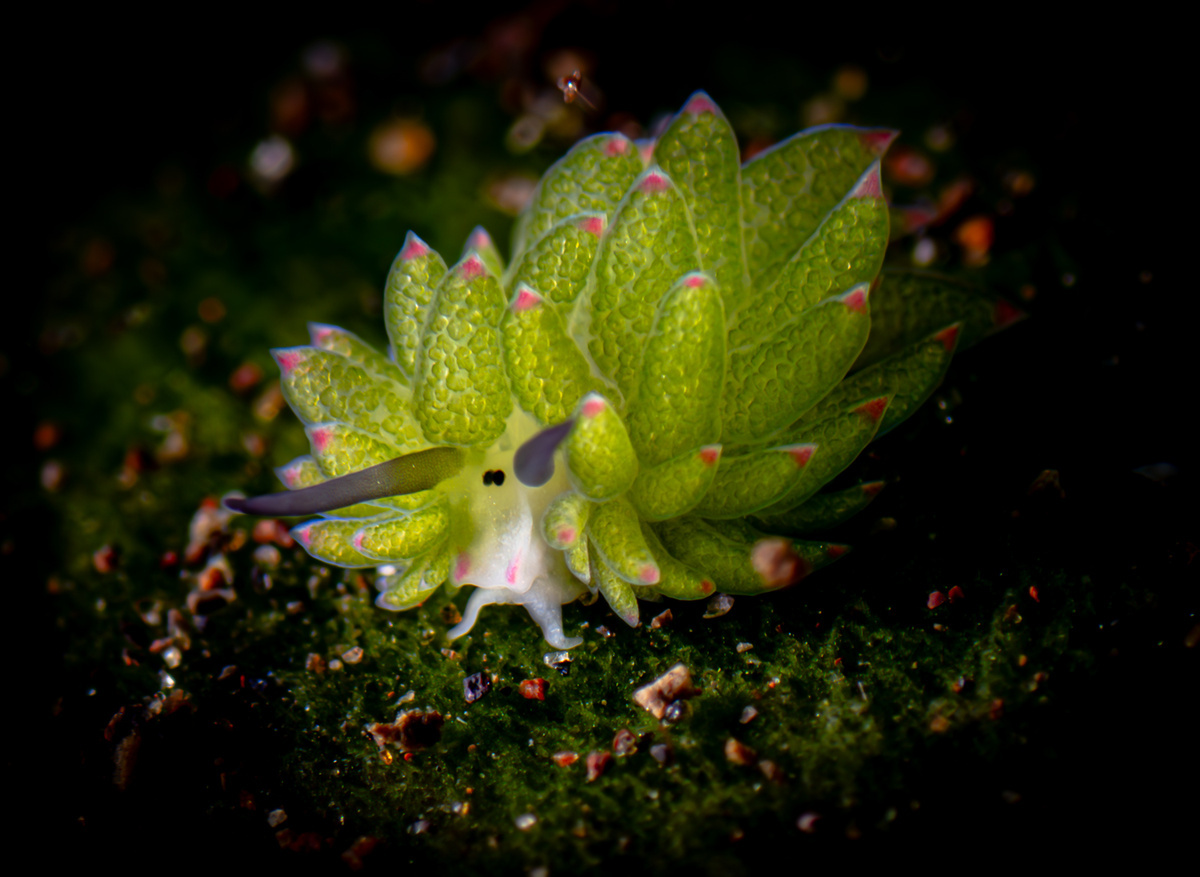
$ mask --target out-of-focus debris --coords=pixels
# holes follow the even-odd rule
[[[739,718],[739,722],[742,724],[747,724],[759,715],[758,710],[754,707],[748,704],[743,710]]]
[[[1027,491],[1028,495],[1042,494],[1060,499],[1065,499],[1065,492],[1061,484],[1059,470],[1047,469],[1041,472],[1031,484]]]
[[[219,549],[228,538],[228,524],[234,513],[225,508],[212,497],[204,499],[189,524],[189,542],[184,555],[186,564],[192,565],[201,561],[205,555],[214,549]]]
[[[587,782],[591,782],[601,776],[613,760],[613,756],[609,752],[603,751],[594,751],[589,753],[586,760],[587,770]]]
[[[757,760],[757,754],[754,749],[742,743],[735,738],[731,737],[726,740],[724,747],[724,753],[727,760],[732,763],[744,766],[754,764]]]
[[[569,676],[571,659],[569,652],[563,651],[556,651],[554,652],[548,652],[543,655],[543,662],[548,666],[554,669],[562,676]]]
[[[693,686],[690,671],[681,663],[674,666],[659,678],[637,690],[633,696],[633,701],[659,719],[663,719],[669,705],[677,701],[697,696],[701,691]]]
[[[425,165],[436,148],[436,140],[432,131],[424,122],[416,119],[393,119],[383,123],[374,129],[369,138],[368,151],[371,163],[376,169],[388,174],[400,176],[411,174]]]
[[[809,571],[809,565],[794,549],[790,540],[782,537],[771,537],[757,541],[751,551],[751,565],[769,588],[779,588],[793,584],[803,578]]]
[[[341,858],[351,870],[361,870],[364,865],[363,858],[372,852],[378,843],[378,839],[369,835],[363,835],[356,839],[350,847],[341,854]]]
[[[401,713],[394,723],[375,723],[366,728],[381,750],[388,744],[395,743],[405,752],[419,751],[435,744],[440,740],[444,719],[438,711],[414,709]]]
[[[472,703],[478,700],[482,697],[490,690],[492,682],[489,676],[483,672],[479,672],[466,677],[463,681],[464,696],[467,703]]]
[[[521,696],[527,699],[545,700],[546,693],[548,689],[548,684],[545,679],[538,678],[521,681],[518,686]]]
[[[783,771],[774,761],[767,759],[760,759],[758,763],[759,770],[768,781],[775,783],[781,783],[783,780]]]
[[[619,757],[623,757],[637,752],[637,739],[632,732],[627,729],[620,729],[614,736],[612,747],[614,754]]]
[[[727,613],[732,609],[734,602],[733,596],[718,593],[707,601],[706,608],[703,617],[707,619],[719,617]]]
[[[114,572],[119,564],[119,555],[115,547],[109,544],[105,544],[94,552],[92,558],[93,567],[99,572],[103,574]]]
[[[651,630],[658,630],[670,623],[673,619],[672,609],[668,608],[651,619],[650,626]]]

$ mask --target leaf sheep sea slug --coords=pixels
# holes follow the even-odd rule
[[[274,351],[287,400],[305,425],[312,451],[277,470],[289,492],[226,503],[247,514],[318,515],[292,531],[311,556],[335,566],[379,568],[379,606],[393,611],[416,607],[441,585],[475,587],[451,639],[469,632],[487,603],[522,604],[553,647],[570,648],[582,640],[564,633],[561,605],[598,590],[622,619],[636,627],[639,597],[704,598],[716,592],[759,595],[836,560],[845,545],[776,538],[795,571],[781,580],[757,570],[754,547],[770,534],[794,536],[843,521],[870,501],[880,483],[818,493],[876,437],[906,418],[937,386],[957,345],[1007,320],[1012,313],[938,278],[900,272],[879,283],[889,227],[879,163],[896,132],[831,125],[801,132],[742,165],[734,132],[714,101],[698,91],[654,144],[641,146],[614,132],[583,139],[546,173],[515,230],[512,258],[506,267],[486,232],[477,229],[453,266],[410,231],[387,277],[384,311],[391,352],[386,357],[344,329],[313,324],[311,345]]]

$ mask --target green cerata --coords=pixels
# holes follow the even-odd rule
[[[732,126],[709,96],[697,91],[655,142],[635,143],[616,132],[581,140],[546,173],[517,225],[507,266],[486,232],[477,228],[453,267],[410,231],[386,279],[385,320],[391,349],[386,357],[344,329],[313,324],[311,345],[274,351],[286,398],[306,428],[312,451],[277,470],[288,491],[252,499],[227,498],[228,507],[247,514],[312,516],[292,533],[314,558],[342,567],[378,567],[379,607],[398,611],[416,607],[440,586],[475,588],[451,639],[467,634],[487,603],[522,604],[556,649],[581,642],[563,631],[562,605],[597,591],[631,627],[639,623],[638,598],[695,600],[719,593],[753,595],[788,585],[844,554],[846,545],[795,538],[837,524],[867,505],[880,482],[821,492],[871,441],[911,414],[940,382],[956,347],[1011,319],[1013,310],[932,275],[881,272],[890,229],[879,164],[897,132],[833,125],[802,131],[742,164]],[[763,546],[789,559],[783,577],[763,569]]]

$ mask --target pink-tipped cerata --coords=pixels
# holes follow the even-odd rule
[[[810,460],[817,447],[816,443],[805,443],[807,444],[796,445],[786,449],[789,454],[792,458],[797,468],[803,468]]]
[[[318,453],[323,453],[327,448],[332,438],[333,429],[329,427],[321,427],[312,430],[310,433],[313,445]]]
[[[459,269],[463,278],[469,281],[485,274],[486,268],[481,258],[477,254],[473,254],[462,262]]]
[[[933,337],[942,344],[946,351],[951,351],[954,349],[959,333],[961,327],[960,324],[955,324],[938,333]]]
[[[717,108],[715,104],[707,94],[701,92],[692,96],[688,103],[685,107],[684,112],[689,114],[696,115],[707,113],[715,113]]]
[[[408,261],[425,256],[429,253],[429,249],[421,240],[414,236],[410,236],[400,252],[400,258],[405,261]]]
[[[879,156],[884,153],[899,134],[897,130],[878,129],[861,132],[860,139],[864,146],[874,155]]]
[[[606,223],[605,217],[599,216],[593,216],[585,218],[579,222],[579,228],[583,231],[598,237],[603,233]]]
[[[866,172],[850,195],[853,198],[882,198],[880,171],[880,166],[877,161],[868,172]]]
[[[993,311],[993,327],[998,330],[1005,328],[1023,319],[1027,316],[1025,312],[1003,299],[997,301]]]
[[[887,397],[879,397],[868,402],[858,407],[854,411],[872,421],[876,421],[880,419],[887,407],[888,402]]]
[[[668,178],[663,174],[657,172],[653,172],[645,176],[638,189],[647,194],[657,194],[666,191],[670,186]]]
[[[867,291],[866,287],[861,287],[853,290],[842,297],[842,302],[849,310],[860,313],[866,313],[867,309]]]
[[[522,285],[512,305],[512,310],[516,313],[521,313],[533,309],[542,303],[543,299],[527,286]]]
[[[605,147],[605,153],[609,156],[614,156],[623,155],[628,151],[629,143],[628,139],[623,136],[616,136],[611,138]]]
[[[307,358],[304,351],[296,349],[288,350],[273,351],[273,354],[284,376],[288,375]]]

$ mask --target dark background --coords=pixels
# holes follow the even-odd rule
[[[703,87],[722,103],[750,98],[793,107],[843,63],[856,63],[869,73],[872,97],[886,94],[894,103],[861,108],[874,124],[895,124],[905,118],[955,118],[967,127],[960,143],[964,163],[985,175],[1016,157],[1035,169],[1040,189],[1035,208],[998,231],[995,254],[1027,249],[1026,279],[1045,292],[1025,305],[1033,317],[975,355],[992,404],[973,408],[973,430],[1005,438],[982,465],[1031,479],[1043,469],[1060,469],[1071,505],[1046,531],[1067,554],[1109,558],[1113,568],[1162,569],[1164,580],[1179,581],[1180,556],[1197,545],[1193,279],[1183,277],[1179,255],[1194,248],[1190,115],[1174,48],[1140,22],[1113,22],[1104,30],[1044,30],[1033,15],[1010,13],[986,25],[938,19],[917,39],[877,39],[854,27],[764,15],[749,24],[703,17],[683,3],[649,14],[638,5],[548,3],[506,15],[422,3],[393,10],[369,32],[343,33],[288,20],[267,32],[249,33],[235,16],[176,27],[122,29],[110,21],[80,22],[22,54],[8,129],[21,230],[12,259],[22,267],[8,294],[10,316],[1,329],[8,371],[0,379],[15,429],[14,449],[5,452],[6,495],[29,491],[37,470],[21,462],[45,395],[72,389],[43,382],[36,394],[22,391],[26,377],[43,373],[34,330],[44,316],[75,305],[46,297],[38,280],[57,271],[63,256],[54,243],[63,228],[115,193],[148,189],[156,171],[169,161],[203,174],[215,161],[240,156],[265,127],[267,91],[315,38],[343,39],[360,60],[354,72],[362,106],[425,89],[414,59],[453,40],[493,42],[517,19],[526,40],[495,50],[483,69],[465,69],[437,89],[496,88],[510,73],[536,79],[545,53],[567,45],[588,52],[610,105],[646,121]],[[954,766],[933,767],[948,789],[922,821],[921,843],[976,842],[978,850],[1135,843],[1172,846],[1194,821],[1196,649],[1181,646],[1196,621],[1195,584],[1163,595],[1125,627],[1092,639],[1112,656],[1097,674],[1081,679],[1033,756],[1025,751],[990,769],[1022,775],[1040,805],[1002,815],[955,786]],[[37,590],[55,558],[38,516],[18,520],[6,509],[6,531],[48,546],[37,560],[6,559],[6,581]],[[54,687],[34,672],[25,706],[44,714]],[[66,812],[77,791],[56,771],[50,809]],[[1169,462],[1178,472],[1162,484],[1132,473],[1137,467]],[[5,760],[12,775],[28,764],[11,745]],[[1055,282],[1068,269],[1078,280],[1068,289]],[[289,209],[307,209],[302,191]],[[953,500],[972,501],[964,485]]]

